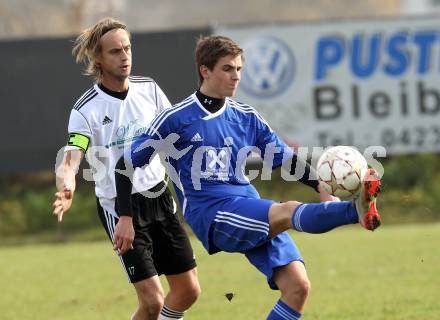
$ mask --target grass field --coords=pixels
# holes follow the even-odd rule
[[[312,292],[303,319],[339,320],[344,319],[431,320],[440,319],[440,224],[425,224],[384,227],[373,233],[365,232],[357,227],[342,228],[324,235],[293,234],[307,263],[307,267],[312,283]],[[53,245],[0,247],[0,309],[0,319],[61,319],[65,320],[128,319],[135,307],[136,299],[132,287],[128,283],[108,242],[93,242]],[[264,319],[278,297],[278,292],[269,290],[263,277],[238,254],[220,254],[208,256],[194,237],[193,242],[198,259],[202,296],[195,306],[187,314],[185,319],[201,320],[214,319],[241,320]],[[223,295],[228,292],[236,293],[231,303]]]

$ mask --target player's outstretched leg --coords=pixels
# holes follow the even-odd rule
[[[337,227],[350,224],[355,224],[359,222],[358,214],[356,210],[355,205],[352,201],[336,201],[316,203],[301,203],[294,201],[289,201],[282,203],[273,203],[269,211],[269,220],[270,230],[269,237],[271,238],[288,229],[293,229],[302,232],[317,234],[327,232]]]
[[[270,230],[269,237],[271,238],[284,231],[292,228],[298,231],[317,234],[327,232],[337,227],[345,225],[359,223],[367,230],[374,230],[380,226],[381,218],[377,210],[376,204],[376,200],[379,193],[381,183],[375,170],[369,168],[362,185],[360,195],[352,201],[338,201],[315,203],[301,203],[294,201],[290,201],[282,203],[273,203],[269,211],[269,220]]]
[[[358,215],[354,204],[350,201],[342,201],[338,202],[307,203],[300,204],[295,210],[292,219],[292,225],[294,229],[298,231],[316,234],[327,232],[337,227],[345,225],[358,223]]]
[[[366,174],[363,182],[360,194],[354,201],[359,218],[359,222],[365,229],[373,231],[380,226],[381,222],[381,218],[377,210],[376,204],[376,200],[380,190],[381,183],[376,171],[374,169],[370,168]]]

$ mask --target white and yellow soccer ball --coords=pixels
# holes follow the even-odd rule
[[[342,200],[347,200],[355,198],[360,194],[362,180],[368,169],[367,162],[360,152],[354,148],[349,146],[335,146],[325,150],[319,159],[316,167],[320,186],[331,195],[338,197]]]

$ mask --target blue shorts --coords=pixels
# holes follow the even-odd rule
[[[274,201],[263,199],[257,199],[241,197],[235,197],[223,202],[216,208],[216,215],[210,230],[210,236],[211,244],[223,251],[228,252],[238,252],[243,253],[252,264],[261,272],[266,276],[269,286],[273,289],[278,289],[273,280],[273,269],[286,265],[293,261],[303,261],[300,252],[286,231],[271,239],[268,238],[269,228],[268,214],[270,206],[274,203]]]

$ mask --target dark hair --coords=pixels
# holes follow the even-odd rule
[[[234,41],[227,37],[216,35],[212,35],[210,36],[200,37],[196,44],[195,53],[195,57],[199,79],[199,87],[203,83],[203,78],[200,72],[200,66],[205,65],[209,70],[213,70],[214,67],[219,60],[227,55],[231,55],[235,57],[241,55],[243,60],[243,49],[238,46]]]

